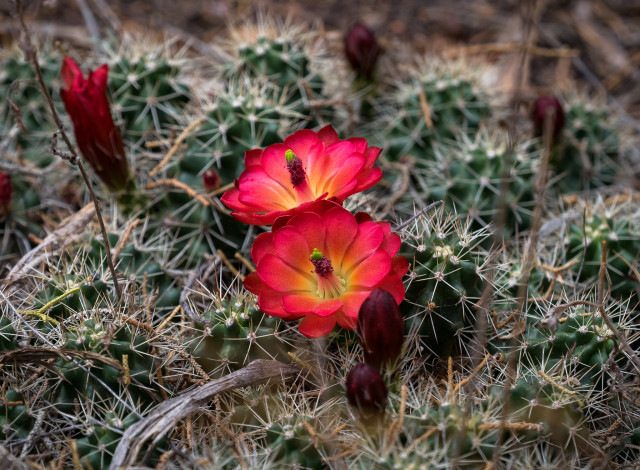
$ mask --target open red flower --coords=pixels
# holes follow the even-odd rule
[[[332,126],[326,126],[317,133],[310,130],[301,130],[286,138],[282,144],[275,144],[263,149],[251,150],[245,153],[245,170],[236,182],[236,187],[226,192],[220,200],[233,210],[232,215],[241,222],[256,225],[270,225],[280,216],[304,212],[309,204],[318,200],[331,199],[341,203],[350,195],[368,189],[381,179],[381,169],[372,167],[381,150],[375,147],[368,147],[367,141],[358,137],[340,141]]]
[[[129,175],[126,156],[120,131],[115,125],[112,118],[109,103],[106,95],[108,75],[108,68],[106,64],[94,71],[90,71],[86,80],[77,64],[71,58],[65,57],[61,72],[64,87],[60,92],[66,109],[73,123],[76,140],[80,151],[96,172],[102,181],[113,191],[125,188]]]
[[[258,295],[258,304],[262,312],[289,320],[303,318],[299,325],[300,332],[306,336],[313,338],[327,335],[337,323],[348,330],[355,328],[360,307],[374,289],[381,288],[391,293],[398,304],[404,299],[405,291],[401,280],[409,268],[406,258],[396,255],[401,243],[400,237],[392,232],[388,222],[373,222],[367,214],[360,213],[355,216],[338,204],[328,201],[321,201],[308,206],[307,210],[294,216],[278,219],[274,225],[272,232],[261,234],[252,245],[252,256],[257,269],[244,280],[245,287],[251,292]]]

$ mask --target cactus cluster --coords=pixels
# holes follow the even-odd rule
[[[413,157],[419,165],[433,158],[433,145],[438,142],[446,142],[456,137],[459,133],[472,134],[477,130],[484,119],[489,117],[491,112],[486,91],[479,85],[477,77],[467,74],[458,67],[439,64],[427,70],[416,70],[407,81],[398,83],[396,92],[380,104],[385,113],[382,121],[375,124],[379,133],[382,129],[383,142],[381,146],[385,148],[387,157],[394,162],[405,156]]]
[[[213,296],[209,302],[209,308],[200,316],[202,324],[198,325],[198,335],[193,341],[190,347],[192,354],[205,371],[219,375],[231,370],[235,370],[257,359],[273,359],[288,361],[287,352],[289,348],[283,334],[285,329],[284,324],[280,319],[266,315],[259,310],[254,297],[241,288],[237,293],[228,292],[223,296]]]
[[[416,328],[419,334],[425,337],[424,342],[430,350],[446,357],[455,352],[463,350],[474,330],[476,307],[486,287],[491,285],[487,276],[492,254],[481,246],[491,235],[484,229],[473,231],[470,227],[470,221],[465,222],[450,213],[441,210],[434,216],[421,214],[405,230],[403,253],[410,261],[409,284],[407,288],[407,298],[403,304],[408,329]]]
[[[98,44],[95,51],[70,50],[85,74],[106,62],[109,67],[108,95],[116,129],[122,133],[130,178],[124,188],[105,187],[87,165],[102,211],[117,280],[108,267],[106,242],[93,219],[77,233],[66,234],[64,218],[91,199],[74,167],[50,154],[52,123],[29,66],[12,49],[0,54],[0,172],[10,172],[11,199],[0,201],[0,274],[8,272],[23,257],[20,276],[0,285],[0,446],[36,466],[108,468],[125,432],[164,402],[215,380],[234,382],[254,359],[275,360],[301,373],[221,392],[144,448],[135,463],[170,468],[491,468],[577,468],[624,465],[639,460],[640,400],[636,379],[640,348],[637,313],[640,229],[636,190],[610,188],[625,160],[624,133],[606,106],[599,109],[582,97],[567,101],[563,131],[555,133],[545,194],[536,185],[545,152],[538,136],[515,114],[507,133],[492,120],[509,112],[504,94],[489,88],[470,64],[425,57],[430,66],[400,67],[390,86],[372,72],[379,51],[371,32],[349,43],[351,59],[376,57],[356,72],[370,84],[341,78],[339,61],[324,49],[322,31],[260,17],[258,22],[231,27],[226,42],[216,37],[206,58],[175,38],[159,43],[126,35]],[[311,213],[287,208],[268,233],[235,220],[220,199],[245,170],[245,152],[278,143],[302,128],[294,144],[267,168],[296,194],[311,173],[308,146],[345,148],[344,159],[367,170],[349,185],[371,188],[378,144],[386,180],[373,191],[348,199],[349,212],[326,202],[316,214],[324,225],[299,222]],[[70,121],[59,101],[61,55],[45,50],[39,54],[45,78],[67,126]],[[287,244],[310,226],[329,233],[325,247],[308,246],[315,232]],[[19,104],[28,133],[14,127],[6,98]],[[357,226],[351,240],[335,239],[345,233],[339,223]],[[357,332],[321,325],[323,315]],[[55,241],[28,254],[47,233]],[[314,191],[335,173],[313,179]],[[362,139],[351,139],[343,129],[358,129]],[[360,116],[345,113],[341,106],[359,108]],[[358,297],[358,318],[347,303]],[[247,217],[262,221],[263,212],[249,212]],[[255,169],[257,152],[246,159]]]
[[[424,187],[430,200],[444,200],[447,208],[454,208],[461,214],[468,214],[474,220],[474,227],[497,226],[501,215],[506,236],[514,235],[529,228],[535,202],[533,194],[533,188],[539,165],[539,153],[527,141],[514,145],[509,143],[508,135],[501,132],[489,132],[484,128],[472,135],[458,135],[456,142],[437,146],[433,160],[426,162],[427,168],[419,181]]]

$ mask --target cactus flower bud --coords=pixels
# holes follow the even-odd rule
[[[120,131],[113,121],[107,95],[108,66],[104,65],[94,71],[90,71],[86,80],[79,67],[72,59],[68,57],[64,59],[61,71],[63,86],[61,94],[65,107],[73,123],[77,145],[83,155],[109,189],[115,191],[124,189],[129,177],[127,161]]]
[[[12,190],[11,179],[9,174],[0,171],[0,216],[6,215],[9,211],[11,202]]]
[[[202,180],[204,189],[208,191],[213,191],[219,188],[221,183],[220,177],[215,170],[211,169],[207,169],[203,175]]]
[[[386,407],[388,392],[383,379],[379,372],[373,367],[364,363],[358,363],[352,368],[347,377],[346,382],[346,394],[349,404],[356,407],[362,412],[366,414],[382,413]]]
[[[394,296],[385,290],[378,288],[372,292],[362,304],[359,311],[358,317],[357,332],[364,351],[365,362],[381,371],[383,365],[394,362],[401,352],[404,336],[404,323]]]
[[[550,96],[541,96],[534,102],[533,109],[532,118],[534,125],[536,136],[542,136],[544,129],[545,116],[547,112],[551,113],[550,117],[553,122],[553,137],[556,138],[564,127],[565,121],[565,114],[561,103],[557,98]]]
[[[358,76],[367,80],[371,80],[380,51],[380,48],[373,32],[360,22],[356,22],[349,30],[345,37],[344,43],[346,56],[352,67],[356,72]]]

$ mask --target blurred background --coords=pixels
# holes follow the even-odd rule
[[[525,80],[534,87],[558,89],[568,86],[568,77],[584,84],[590,91],[606,95],[633,117],[640,117],[640,81],[637,74],[640,61],[640,1],[636,0],[405,0],[383,1],[355,0],[346,2],[337,0],[271,0],[257,1],[181,0],[26,0],[25,5],[32,29],[47,32],[79,46],[87,44],[91,31],[109,27],[177,34],[196,45],[208,42],[223,34],[228,24],[262,14],[323,25],[328,36],[340,40],[345,31],[356,21],[362,21],[374,31],[385,48],[401,49],[409,44],[419,52],[457,47],[468,54],[486,55],[489,61],[504,61],[506,71],[520,69],[520,54],[513,50],[524,42],[553,51],[541,50],[532,56],[531,76]],[[16,34],[13,0],[2,0],[0,8],[0,37],[5,41]],[[511,74],[504,72],[505,86],[510,86]]]

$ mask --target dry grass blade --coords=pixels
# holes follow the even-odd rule
[[[89,204],[77,212],[62,220],[58,227],[51,233],[37,246],[25,254],[12,269],[7,276],[5,281],[7,285],[18,282],[37,267],[49,257],[59,253],[70,244],[77,240],[82,236],[87,225],[96,214],[95,205]]]
[[[174,398],[161,404],[148,416],[127,429],[117,447],[110,466],[110,470],[115,470],[135,464],[144,443],[149,440],[156,443],[181,420],[188,416],[216,395],[237,388],[262,383],[270,379],[290,377],[300,371],[295,367],[271,360],[256,360],[244,368]]]

